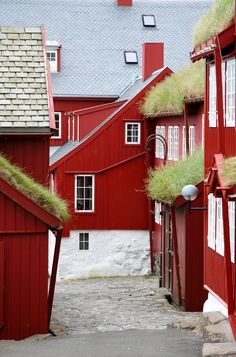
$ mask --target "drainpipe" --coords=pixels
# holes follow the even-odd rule
[[[53,260],[52,270],[51,274],[49,290],[48,301],[48,329],[49,331],[53,303],[55,288],[58,265],[60,250],[62,234],[62,227],[60,227],[56,229],[55,234],[56,241],[55,246]]]
[[[181,291],[182,291],[181,287],[180,268],[179,254],[178,245],[177,233],[176,224],[175,208],[172,205],[171,210],[172,229],[173,247],[173,249],[175,258],[176,268],[177,282],[178,292],[179,302],[179,306],[182,306],[182,295]],[[172,270],[173,272],[173,268],[172,266]]]

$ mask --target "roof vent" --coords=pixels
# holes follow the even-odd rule
[[[120,6],[132,6],[132,0],[117,0],[117,5]]]

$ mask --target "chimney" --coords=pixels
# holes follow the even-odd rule
[[[132,6],[132,0],[117,0],[118,7],[119,6]]]
[[[158,70],[159,69],[164,67],[164,43],[144,43],[142,47],[142,80],[145,81],[153,72]]]

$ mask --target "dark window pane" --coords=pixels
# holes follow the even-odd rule
[[[85,191],[85,197],[88,198],[92,198],[92,188],[86,188]]]
[[[77,200],[77,210],[83,210],[84,208],[84,201],[82,200]]]
[[[85,200],[85,210],[92,210],[92,201],[90,200]]]
[[[85,186],[88,187],[92,187],[92,176],[86,176],[85,179]]]
[[[84,185],[84,176],[77,176],[77,186],[79,187],[83,187]]]

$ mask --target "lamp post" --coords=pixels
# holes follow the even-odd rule
[[[197,187],[191,184],[187,184],[189,185],[184,186],[181,193],[185,200],[189,202],[189,212],[193,211],[194,210],[207,210],[207,207],[191,207],[191,201],[195,200],[197,198],[199,191]]]
[[[153,241],[152,237],[153,233],[153,219],[152,215],[153,207],[153,202],[150,198],[148,201],[150,215],[149,213],[149,231],[150,251],[150,257],[151,269],[151,273],[154,273],[154,264],[153,245]],[[166,139],[160,134],[155,133],[150,135],[149,135],[146,140],[145,150],[147,153],[151,150],[150,145],[151,141],[155,139],[159,140],[162,143],[164,152],[163,164],[166,165],[168,147],[167,144]],[[150,164],[150,159],[148,155],[147,157],[147,168],[149,168]],[[162,265],[160,261],[160,270]]]

